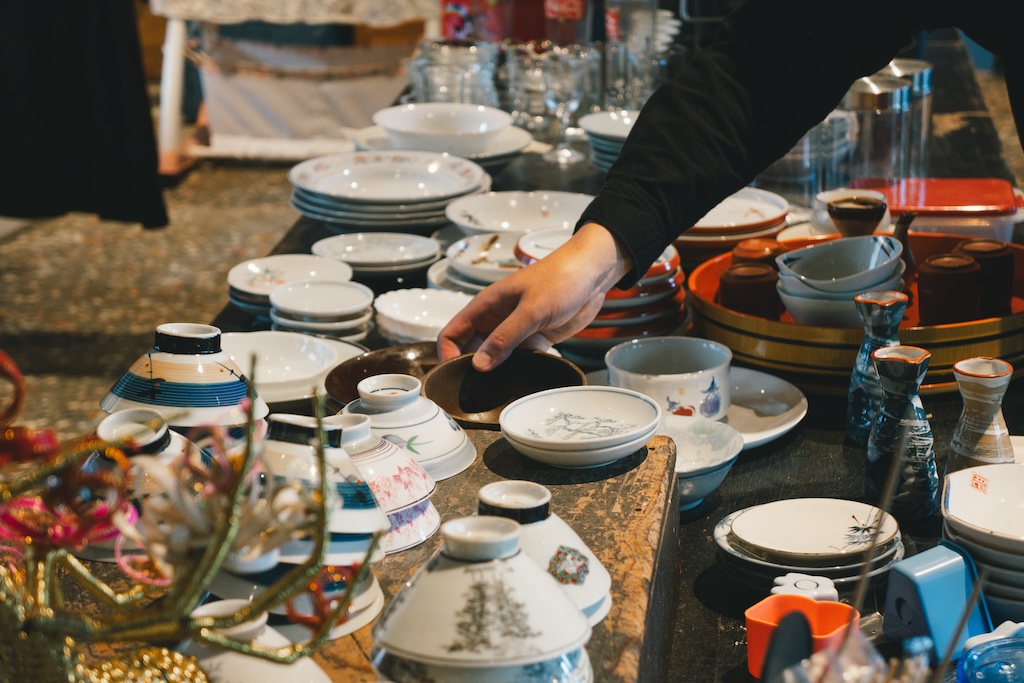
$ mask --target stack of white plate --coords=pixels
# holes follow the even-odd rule
[[[234,266],[228,271],[229,300],[233,305],[254,316],[266,319],[270,318],[270,293],[279,286],[290,282],[309,281],[349,281],[354,273],[349,265],[341,262],[309,254],[278,254],[245,261]]]
[[[682,26],[682,21],[672,10],[664,9],[657,9],[655,17],[655,47],[656,51],[661,52],[667,50],[675,41],[676,37]]]
[[[271,308],[269,313],[273,329],[321,336],[356,343],[366,338],[373,326],[373,316],[372,305],[375,294],[366,286],[356,282],[344,281],[316,280],[286,283],[272,290],[269,296]]]
[[[441,153],[396,150],[381,152],[359,152],[318,157],[302,162],[291,169],[288,176],[294,187],[290,202],[293,208],[306,217],[320,221],[336,232],[399,231],[426,234],[448,222],[445,212],[446,205],[457,197],[489,191],[492,178],[482,167],[470,160]]]
[[[492,173],[498,170],[520,155],[523,151],[534,139],[528,131],[515,126],[508,126],[499,133],[496,138],[490,141],[483,152],[465,155],[465,157]],[[370,126],[365,128],[349,131],[349,136],[358,150],[371,151],[388,151],[396,149],[395,144],[384,129],[378,126]]]
[[[376,323],[380,334],[393,343],[402,344],[424,341],[436,341],[441,330],[455,314],[463,308],[472,299],[470,295],[460,292],[432,289],[413,288],[393,290],[382,294],[375,300],[373,305],[376,312]]]
[[[895,518],[868,504],[850,500],[827,498],[796,498],[776,501],[739,510],[725,517],[716,525],[714,533],[720,564],[731,578],[766,593],[773,587],[775,578],[792,572],[828,577],[840,592],[854,590],[879,523],[881,528],[867,575],[873,580],[884,579],[891,566],[903,558],[905,553],[900,530]]]
[[[680,251],[697,250],[715,253],[728,251],[744,240],[754,238],[773,238],[786,228],[789,209],[789,202],[780,195],[764,190],[748,187],[741,189],[718,204],[687,230],[674,240],[674,244]]]
[[[335,235],[318,241],[310,248],[313,254],[342,261],[353,269],[353,279],[360,281],[377,281],[383,279],[411,278],[424,275],[427,269],[442,258],[441,244],[433,238],[398,232],[360,232]]]
[[[446,251],[446,257],[431,267],[427,275],[429,286],[438,289],[445,289],[472,294],[477,293],[489,285],[520,269],[522,265],[515,255],[515,244],[522,233],[483,233],[466,237],[450,245]]]
[[[944,519],[943,533],[946,538],[960,546],[973,558],[980,574],[984,572],[983,592],[994,622],[1024,620],[1024,504],[1024,468],[1017,462],[972,467],[946,474],[941,511]]]
[[[592,165],[606,174],[617,158],[623,144],[636,120],[639,110],[619,110],[614,111],[599,112],[588,114],[580,118],[579,126],[586,132],[590,148]]]
[[[571,192],[538,190],[534,191],[513,191],[491,192],[462,197],[452,201],[446,209],[447,218],[467,235],[490,233],[523,233],[542,229],[561,228],[569,230],[575,226],[583,212],[593,199],[593,195]]]

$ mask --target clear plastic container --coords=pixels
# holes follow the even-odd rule
[[[1020,636],[989,641],[968,650],[961,656],[957,666],[957,683],[1024,683],[1024,638]]]

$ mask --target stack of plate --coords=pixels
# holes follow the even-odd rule
[[[590,148],[592,165],[606,174],[617,158],[622,146],[634,124],[639,110],[618,110],[587,114],[579,119],[579,126],[586,132]]]
[[[980,573],[985,573],[983,591],[994,622],[1024,620],[1024,533],[1024,500],[1020,495],[1024,482],[1024,468],[1018,463],[1003,463],[966,468],[946,475],[942,502],[943,536],[960,546],[972,557]]]
[[[278,254],[245,261],[234,266],[228,271],[229,300],[233,305],[258,318],[270,319],[270,293],[279,286],[290,282],[311,281],[328,281],[341,282],[350,280],[353,272],[350,266],[341,262],[309,254]]]
[[[515,245],[522,233],[483,233],[468,236],[450,245],[446,251],[446,257],[430,268],[428,275],[429,286],[438,289],[445,289],[472,294],[477,293],[489,285],[520,269],[523,264],[516,258]]]
[[[490,190],[491,176],[475,162],[441,153],[396,150],[388,152],[358,152],[317,157],[300,163],[291,169],[288,176],[294,187],[290,203],[293,208],[306,217],[320,221],[336,232],[397,231],[425,234],[446,223],[445,208],[454,198]]]
[[[735,580],[761,591],[770,592],[775,578],[792,572],[828,577],[841,593],[854,590],[879,523],[881,528],[868,572],[869,579],[884,579],[891,566],[903,558],[905,553],[900,530],[895,519],[874,506],[851,500],[824,498],[796,498],[776,501],[739,510],[725,517],[716,525],[714,533],[720,566]]]
[[[483,152],[465,155],[467,159],[473,161],[491,173],[495,172],[523,153],[524,149],[534,140],[530,132],[515,126],[508,126],[499,133],[496,138],[490,141]],[[349,135],[358,150],[371,151],[387,151],[396,149],[395,145],[384,129],[378,126],[370,126],[365,128],[349,131]]]
[[[315,242],[311,249],[313,254],[342,261],[352,267],[354,280],[376,284],[383,280],[395,281],[423,277],[429,267],[442,258],[441,244],[429,237],[397,232],[360,232],[335,235]]]
[[[681,268],[678,251],[670,244],[634,286],[628,289],[612,289],[606,294],[603,306],[593,321],[584,329],[559,344],[560,352],[582,368],[591,369],[603,366],[603,354],[613,346],[626,340],[647,336],[660,336],[673,333],[683,321],[685,310],[685,276]],[[522,236],[516,244],[516,256],[526,265],[542,258],[566,241],[572,232],[556,229],[549,231],[535,231]]]
[[[750,187],[741,189],[721,202],[675,240],[674,244],[680,251],[701,250],[706,254],[722,253],[731,249],[746,238],[773,238],[786,227],[789,205],[786,199],[775,193]]]
[[[269,295],[271,305],[270,314],[273,329],[321,336],[356,343],[366,338],[373,326],[372,304],[375,294],[366,286],[356,282],[319,280],[287,283],[276,288]]]
[[[513,191],[491,192],[458,198],[450,203],[446,210],[447,217],[467,235],[490,233],[523,233],[542,229],[561,228],[569,230],[575,226],[583,212],[593,199],[593,195],[571,192],[537,190],[539,191]]]
[[[383,293],[375,300],[373,305],[376,312],[376,321],[379,333],[394,344],[403,344],[424,341],[435,341],[446,323],[473,298],[465,293],[432,289],[411,288],[395,290]]]

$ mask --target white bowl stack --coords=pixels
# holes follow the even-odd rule
[[[883,579],[891,567],[905,556],[901,533],[895,518],[868,504],[850,500],[827,498],[796,498],[775,501],[738,510],[723,518],[716,526],[713,535],[718,548],[719,564],[731,578],[767,594],[773,587],[775,578],[791,572],[828,577],[841,593],[854,589],[864,566],[871,539],[880,523],[881,530],[875,552],[868,571],[869,580]]]
[[[946,475],[941,510],[944,521],[943,530],[944,537],[962,547],[973,559],[979,571],[987,574],[982,589],[994,622],[1024,620],[1024,500],[1020,493],[1024,488],[1024,467],[1017,463],[1003,463],[966,468]]]
[[[440,152],[463,156],[482,153],[497,141],[501,133],[511,126],[512,116],[501,109],[479,104],[452,102],[423,102],[398,105],[379,110],[372,115],[373,123],[383,129],[396,148]]]
[[[586,132],[591,151],[591,164],[600,171],[607,173],[610,168],[617,158],[621,149],[639,114],[639,110],[617,110],[619,111],[598,112],[585,115],[580,118],[579,125]]]
[[[373,315],[372,306],[375,296],[370,288],[360,283],[348,281],[317,280],[286,283],[272,290],[269,296],[271,307],[269,312],[273,330],[310,334],[350,342],[357,342],[365,339],[373,327]]]
[[[373,305],[376,312],[376,324],[380,334],[394,343],[399,344],[436,340],[441,330],[455,314],[468,304],[472,297],[466,293],[434,289],[411,288],[388,291],[378,296]]]
[[[662,412],[658,403],[641,393],[622,388],[586,385],[551,389],[531,394],[510,403],[500,414],[499,423],[503,436],[513,448],[529,458],[555,467],[575,469],[606,465],[637,452],[645,446],[661,423]]]
[[[303,281],[318,281],[323,280],[341,282],[350,280],[353,273],[351,267],[344,263],[309,254],[278,254],[248,260],[235,265],[229,271],[227,277],[229,288],[228,296],[231,304],[249,314],[259,318],[270,319],[270,293],[276,288],[287,283]]]
[[[445,212],[446,205],[457,197],[489,191],[492,177],[475,162],[445,153],[407,150],[357,152],[318,157],[302,162],[291,169],[287,177],[294,186],[290,205],[302,215],[321,222],[335,232],[397,231],[426,234],[448,222]]]
[[[515,126],[507,126],[494,139],[488,142],[481,152],[467,154],[462,156],[478,164],[490,173],[495,173],[520,155],[534,140],[533,136],[525,129]],[[387,131],[379,126],[369,126],[348,132],[357,149],[367,151],[381,151],[401,149],[389,135]]]
[[[779,272],[777,290],[787,310],[798,324],[860,328],[862,324],[854,300],[855,296],[868,291],[903,290],[905,265],[901,258],[903,246],[897,239],[888,235],[874,234],[815,243],[780,255],[776,260]]]

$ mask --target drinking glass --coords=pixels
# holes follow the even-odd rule
[[[571,126],[573,114],[579,109],[587,86],[588,62],[585,50],[579,46],[559,46],[546,53],[543,59],[543,76],[545,103],[548,109],[560,123],[559,142],[543,156],[544,160],[562,165],[577,163],[585,159],[586,155],[570,146],[568,133]]]

